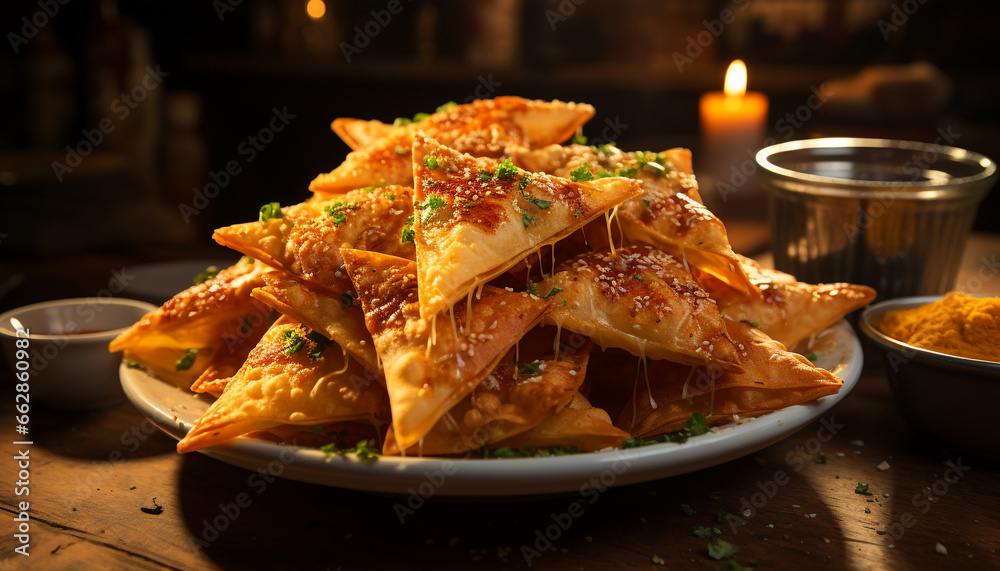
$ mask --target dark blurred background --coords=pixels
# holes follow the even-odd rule
[[[387,0],[368,2],[340,0],[6,0],[0,7],[4,45],[0,52],[0,251],[3,257],[1,294],[26,286],[49,264],[106,265],[224,255],[209,238],[214,227],[255,219],[261,203],[293,204],[307,198],[309,181],[337,166],[349,149],[328,128],[338,115],[390,121],[454,101],[510,94],[533,98],[585,101],[598,110],[583,132],[597,143],[613,140],[625,149],[691,148],[710,202],[712,174],[700,161],[698,102],[702,93],[721,89],[725,68],[732,59],[743,58],[749,67],[749,88],[769,97],[768,135],[778,141],[826,135],[859,135],[946,142],[1000,159],[1000,75],[996,61],[996,32],[1000,3],[990,1],[900,0]],[[717,204],[725,222],[750,227],[737,249],[751,254],[768,246],[753,180],[747,182],[750,207]],[[981,207],[976,230],[998,231],[996,192]],[[816,93],[824,94],[822,106],[808,106]],[[49,283],[43,290],[55,297],[60,287]]]

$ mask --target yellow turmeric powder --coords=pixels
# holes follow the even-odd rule
[[[908,344],[930,350],[962,357],[1000,362],[1000,298],[980,298],[957,292],[951,292],[938,301],[918,308],[888,311],[881,322],[880,329],[887,335]]]

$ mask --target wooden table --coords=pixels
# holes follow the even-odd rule
[[[259,476],[199,454],[176,455],[173,440],[156,431],[130,404],[79,414],[32,409],[29,496],[17,496],[18,467],[12,389],[2,401],[3,479],[0,495],[5,522],[0,540],[0,569],[304,569],[327,570],[432,568],[535,569],[656,569],[659,557],[671,568],[723,568],[724,562],[709,558],[708,540],[693,536],[694,526],[718,527],[721,539],[740,548],[735,560],[743,565],[755,559],[763,569],[835,569],[1000,568],[1000,469],[915,434],[896,411],[880,362],[870,357],[857,387],[826,416],[783,441],[738,460],[686,475],[606,491],[595,502],[571,496],[525,501],[430,501],[400,522],[396,508],[401,499]],[[1000,238],[979,237],[970,244],[960,285],[982,283],[981,292],[1000,293],[1000,275],[970,283],[984,263],[980,257],[1000,256]],[[29,501],[30,558],[15,553],[19,501]],[[720,508],[744,521],[717,521]],[[869,496],[855,493],[859,482],[868,484]],[[538,538],[547,531],[557,539],[546,542]],[[938,542],[947,550],[946,556],[935,552]],[[831,424],[837,432],[827,439]],[[552,528],[560,520],[566,529]]]

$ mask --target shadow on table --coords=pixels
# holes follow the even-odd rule
[[[197,454],[185,456],[179,482],[181,508],[191,543],[221,568],[234,569],[249,566],[278,569],[365,569],[380,566],[455,568],[483,567],[492,568],[614,568],[651,565],[655,554],[672,566],[718,569],[723,563],[708,556],[710,539],[693,536],[694,527],[718,528],[717,537],[738,547],[737,561],[745,566],[752,559],[775,562],[774,548],[797,552],[805,559],[815,558],[818,550],[823,551],[823,563],[837,568],[845,562],[843,551],[822,543],[822,533],[805,534],[790,520],[784,532],[766,527],[763,519],[741,528],[718,522],[719,510],[738,511],[740,489],[752,494],[756,481],[774,472],[774,467],[759,466],[748,457],[697,473],[578,496],[500,503],[414,501],[409,497],[390,497],[286,480],[243,470]],[[820,521],[833,521],[828,513]]]
[[[161,432],[129,403],[125,402],[115,406],[93,411],[60,411],[37,408],[32,412],[31,437],[34,444],[60,456],[85,460],[116,461],[122,458],[142,458],[175,452],[176,441]]]

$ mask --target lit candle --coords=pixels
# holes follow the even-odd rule
[[[700,115],[703,150],[709,170],[717,177],[725,175],[736,162],[758,150],[763,142],[768,110],[768,98],[761,92],[746,92],[747,82],[747,72],[745,64],[739,59],[730,64],[726,74],[724,92],[710,92],[703,95],[700,101]]]

